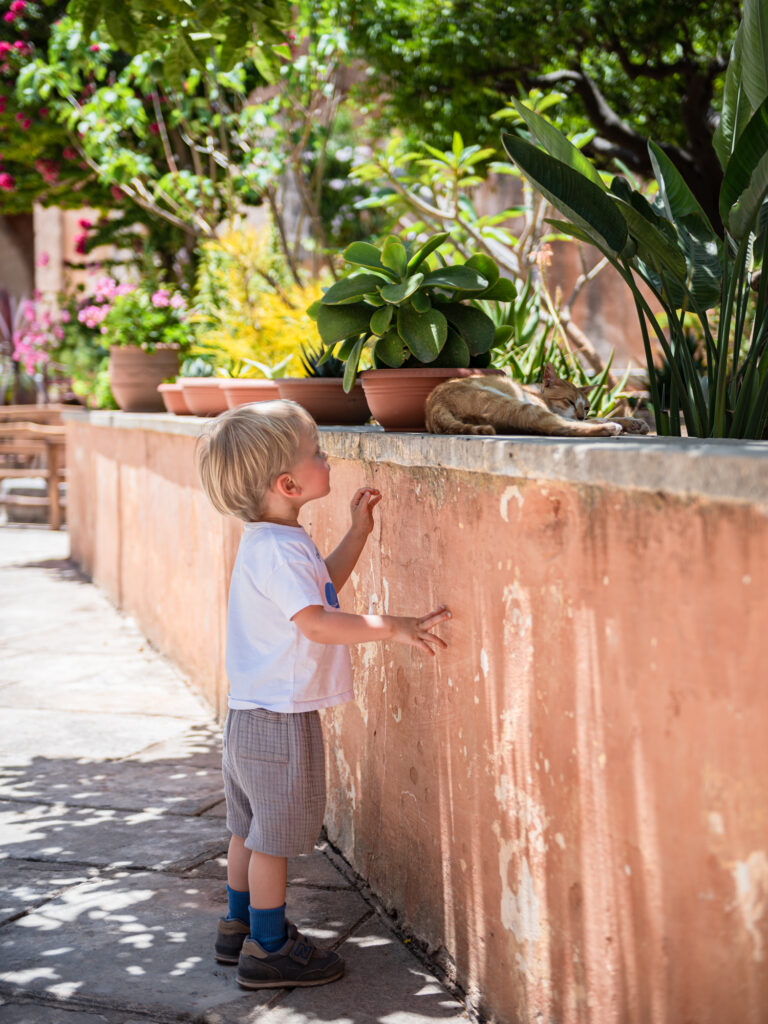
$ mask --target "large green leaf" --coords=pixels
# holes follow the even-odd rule
[[[475,270],[488,281],[488,286],[492,287],[500,277],[500,271],[494,259],[486,254],[482,253],[475,253],[466,261],[465,266],[470,267]]]
[[[436,358],[445,342],[447,335],[447,321],[439,311],[433,309],[424,314],[418,314],[408,306],[398,307],[397,320],[397,331],[413,355],[422,363],[430,363]]]
[[[386,279],[374,274],[361,273],[350,276],[338,281],[326,291],[321,300],[322,305],[331,305],[348,303],[351,299],[361,299],[364,295],[383,283]]]
[[[420,247],[407,264],[406,271],[409,275],[434,251],[449,237],[449,232],[444,232],[435,235],[430,238]]]
[[[715,234],[707,216],[675,165],[657,144],[649,140],[648,146],[650,159],[659,188],[659,191],[668,219],[674,223],[680,218],[693,214],[701,218],[714,238]]]
[[[603,251],[616,257],[624,252],[628,238],[628,230],[626,221],[612,199],[588,178],[565,164],[521,139],[506,133],[502,133],[503,144],[509,156],[519,167],[525,176],[545,198],[571,221],[588,235],[591,242]]]
[[[449,326],[446,341],[438,356],[430,365],[444,367],[468,367],[470,362],[470,353],[469,348],[463,338]]]
[[[357,375],[361,353],[367,339],[364,336],[359,338],[347,359],[344,372],[343,381],[343,388],[345,392],[349,393],[353,388]]]
[[[404,246],[396,236],[388,236],[382,247],[381,256],[381,261],[383,265],[393,271],[398,278],[405,276],[408,260],[406,250]]]
[[[687,269],[685,258],[678,248],[648,219],[631,204],[617,197],[615,201],[620,204],[621,211],[628,223],[630,233],[637,243],[637,254],[644,262],[654,264],[679,281],[685,281]]]
[[[483,292],[474,297],[486,300],[491,300],[503,302],[514,302],[517,296],[516,285],[509,279],[505,278],[501,278]]]
[[[495,329],[493,321],[478,308],[460,303],[447,303],[439,306],[439,310],[446,318],[451,326],[459,333],[466,343],[471,354],[476,355],[486,352],[493,346]]]
[[[723,221],[735,239],[740,240],[746,231],[750,231],[768,190],[768,99],[765,99],[751,118],[737,142],[727,167],[720,194],[720,211]]]
[[[424,275],[420,273],[416,273],[401,282],[388,284],[379,289],[379,293],[383,299],[392,304],[399,304],[412,295],[418,290],[424,280]]]
[[[397,275],[382,263],[379,250],[370,243],[359,241],[350,244],[343,250],[343,257],[349,263],[379,271],[394,281]]]
[[[426,288],[433,286],[467,292],[477,292],[484,291],[489,285],[488,280],[471,267],[460,265],[458,266],[439,268],[424,275],[423,283]]]
[[[721,107],[720,119],[713,135],[713,145],[721,165],[725,169],[738,139],[753,111],[742,82],[742,26],[740,26],[735,40],[727,70]]]
[[[374,365],[381,363],[388,367],[393,368],[401,367],[408,354],[405,344],[397,332],[393,329],[377,340],[373,349]]]
[[[351,305],[331,306],[320,306],[317,317],[317,326],[321,337],[326,346],[331,345],[367,331],[371,315],[373,311],[371,307],[363,303]]]
[[[532,135],[551,156],[572,168],[586,177],[601,189],[605,191],[605,186],[597,171],[586,157],[556,128],[538,114],[513,98],[511,102],[526,124]]]
[[[757,110],[768,97],[768,3],[764,0],[745,0],[743,10],[743,19],[739,31],[742,37],[741,64],[741,77],[743,86],[753,110]]]
[[[388,304],[381,307],[374,312],[370,319],[370,329],[372,333],[378,336],[383,336],[388,330],[392,319],[394,307]]]

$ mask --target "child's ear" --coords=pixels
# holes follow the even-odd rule
[[[298,486],[289,473],[283,473],[276,479],[272,489],[278,494],[285,497],[295,497],[299,490]]]

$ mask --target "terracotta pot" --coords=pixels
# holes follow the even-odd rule
[[[277,381],[281,398],[295,401],[303,406],[320,425],[359,425],[367,422],[371,415],[366,399],[361,381],[357,380],[352,391],[348,395],[343,389],[343,382],[341,378],[282,378]]]
[[[280,395],[276,382],[265,379],[255,378],[227,378],[221,380],[221,385],[228,408],[233,408],[245,404],[255,403],[279,399]]]
[[[191,413],[200,416],[215,416],[227,410],[226,398],[221,386],[222,379],[211,377],[181,377],[178,382],[182,387],[182,394]]]
[[[426,400],[431,391],[441,382],[454,378],[481,375],[503,375],[503,371],[495,368],[463,368],[427,367],[421,368],[377,369],[364,371],[360,374],[366,398],[372,414],[385,430],[413,432],[425,430],[424,413]]]
[[[159,384],[178,373],[179,365],[179,351],[176,345],[159,345],[152,353],[135,346],[110,346],[108,371],[111,390],[120,409],[129,412],[147,412],[164,411],[163,399],[157,389]]]
[[[183,395],[182,384],[178,383],[165,383],[158,385],[157,389],[161,396],[168,412],[178,415],[190,415],[190,410]]]

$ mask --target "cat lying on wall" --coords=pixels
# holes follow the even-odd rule
[[[608,419],[586,419],[589,408],[587,393],[595,386],[578,387],[558,376],[550,363],[545,365],[541,385],[522,385],[505,376],[480,376],[449,380],[437,386],[428,397],[425,410],[426,426],[429,432],[444,434],[532,434],[552,436],[608,436],[626,433],[647,434],[649,429],[645,422],[627,416]]]

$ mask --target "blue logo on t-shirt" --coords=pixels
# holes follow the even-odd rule
[[[325,596],[328,603],[331,607],[338,608],[340,607],[339,600],[332,582],[328,582],[325,586]]]

